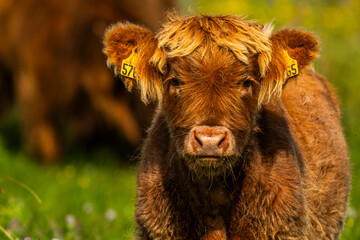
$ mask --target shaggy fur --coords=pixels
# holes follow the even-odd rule
[[[330,84],[315,72],[310,63],[317,56],[318,42],[311,33],[296,29],[282,30],[268,36],[269,29],[235,16],[196,16],[183,19],[172,15],[155,37],[146,29],[133,25],[121,23],[110,28],[105,37],[105,52],[108,57],[108,63],[119,69],[122,61],[136,49],[138,74],[136,81],[142,92],[143,100],[158,99],[159,106],[143,148],[138,176],[136,212],[137,232],[138,239],[200,239],[204,240],[297,239],[338,239],[343,225],[348,198],[350,175],[347,148],[340,123],[339,103]],[[189,155],[189,140],[197,127],[213,129],[225,128],[232,133],[226,136],[234,141],[236,151],[229,155],[210,156],[208,161],[193,153]],[[286,66],[285,51],[298,62],[300,75],[285,80]]]
[[[61,151],[61,139],[70,135],[78,140],[87,140],[98,131],[103,135],[107,128],[123,137],[130,143],[135,146],[141,141],[141,129],[148,125],[152,111],[144,106],[138,98],[127,93],[121,84],[117,84],[109,70],[104,63],[104,56],[101,51],[102,47],[102,36],[107,25],[120,20],[132,21],[155,30],[160,17],[163,11],[175,5],[173,0],[138,1],[124,0],[120,1],[116,0],[95,1],[91,0],[48,0],[44,1],[36,0],[23,0],[7,1],[0,2],[0,78],[9,77],[0,81],[5,84],[0,84],[1,98],[0,108],[5,108],[9,101],[5,97],[10,86],[14,88],[15,102],[18,106],[25,146],[32,153],[50,162],[57,159]]]

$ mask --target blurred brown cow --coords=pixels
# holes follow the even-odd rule
[[[139,127],[147,118],[149,111],[123,89],[116,89],[114,79],[104,63],[105,57],[102,52],[102,36],[106,26],[119,20],[126,20],[142,24],[154,30],[164,10],[174,7],[174,0],[106,0],[102,1],[88,0],[7,0],[0,3],[0,71],[10,73],[13,81],[9,84],[8,74],[1,74],[0,91],[8,92],[9,86],[13,84],[15,100],[19,108],[24,140],[27,148],[30,152],[39,156],[48,162],[54,161],[61,154],[61,144],[59,131],[64,130],[70,131],[72,136],[82,137],[87,136],[93,131],[96,121],[100,120],[115,128],[133,145],[138,144],[141,138]],[[133,108],[142,115],[137,118]],[[1,100],[7,104],[8,99]]]

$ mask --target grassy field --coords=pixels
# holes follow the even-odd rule
[[[11,153],[7,151],[0,144],[0,225],[15,239],[23,239],[27,237],[34,239],[119,239],[130,239],[133,233],[133,208],[135,186],[134,167],[130,165],[117,164],[114,157],[106,153],[98,153],[94,156],[76,154],[66,157],[66,163],[50,168],[35,163],[22,153]],[[6,239],[4,233],[0,233],[0,239]]]
[[[72,152],[65,156],[60,165],[51,168],[38,164],[30,158],[19,148],[9,148],[9,143],[17,142],[16,137],[11,137],[12,131],[18,132],[16,121],[14,125],[6,125],[0,133],[0,239],[23,239],[27,237],[33,239],[129,239],[133,232],[133,206],[135,194],[135,163],[119,159],[107,151],[95,151],[91,153]],[[360,88],[360,0],[307,1],[273,0],[263,1],[255,0],[251,1],[247,0],[238,1],[232,0],[199,0],[195,2],[185,1],[181,6],[185,8],[192,4],[192,10],[210,14],[229,13],[247,15],[252,19],[257,19],[259,23],[273,22],[276,28],[299,26],[308,29],[318,35],[321,40],[321,56],[315,63],[316,70],[336,86],[342,104],[344,129],[349,146],[352,164],[352,190],[349,210],[342,239],[351,240],[360,239],[360,161],[360,96],[358,92]]]
[[[133,222],[132,218],[135,183],[134,166],[116,164],[112,156],[101,152],[92,157],[80,154],[67,157],[66,163],[52,168],[45,167],[30,161],[27,156],[21,153],[10,153],[0,146],[0,225],[8,231],[13,238],[50,239],[54,238],[65,239],[129,239],[133,232]],[[4,239],[2,232],[0,239]]]

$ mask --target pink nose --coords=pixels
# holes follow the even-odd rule
[[[216,155],[214,156],[224,155],[228,149],[230,145],[230,140],[231,136],[230,132],[226,127],[220,126],[213,127],[205,126],[197,126],[192,129],[190,133],[190,137],[191,145],[194,151],[198,155]]]

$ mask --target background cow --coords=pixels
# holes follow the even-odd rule
[[[143,149],[138,178],[136,219],[141,239],[338,239],[343,225],[348,196],[350,175],[347,149],[340,123],[340,113],[338,101],[330,84],[313,70],[310,61],[317,57],[318,45],[316,38],[310,33],[294,29],[271,33],[271,27],[263,27],[235,16],[198,16],[182,19],[173,15],[155,37],[150,31],[136,25],[119,23],[108,30],[105,39],[105,49],[110,65],[114,66],[116,73],[121,73],[123,60],[131,61],[137,70],[135,80],[141,91],[142,98],[145,102],[151,99],[159,101],[158,109]],[[126,78],[126,84],[130,86],[133,80]]]
[[[141,129],[149,123],[150,110],[144,107],[136,97],[129,95],[121,85],[117,86],[111,74],[104,63],[104,56],[102,52],[102,36],[106,26],[119,20],[127,20],[142,24],[154,30],[164,10],[174,6],[174,1],[170,0],[141,1],[117,0],[96,1],[88,0],[43,1],[39,0],[20,0],[18,1],[3,1],[0,5],[0,96],[0,112],[6,113],[13,101],[17,104],[25,144],[28,151],[42,158],[48,162],[52,162],[60,155],[63,140],[76,138],[85,141],[99,138],[98,132],[106,136],[105,132],[119,132],[131,145],[136,146],[141,140]]]

